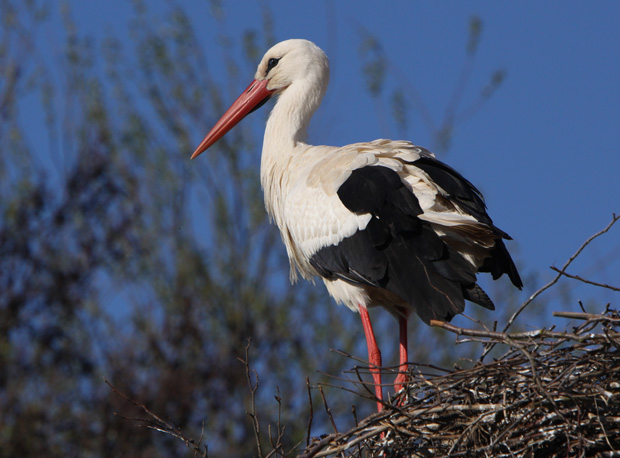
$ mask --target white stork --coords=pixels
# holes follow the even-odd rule
[[[495,305],[475,281],[477,272],[490,272],[494,280],[506,273],[517,288],[523,284],[503,241],[511,237],[493,225],[480,192],[454,169],[437,160],[431,152],[409,142],[382,139],[340,147],[308,145],[306,129],[325,93],[329,78],[328,58],[318,46],[308,40],[292,39],[276,44],[262,58],[252,82],[210,131],[192,155],[192,160],[212,145],[248,114],[261,106],[273,95],[279,96],[266,124],[261,162],[261,178],[266,208],[280,230],[290,260],[292,281],[300,274],[304,279],[322,278],[331,296],[361,315],[377,398],[382,401],[381,358],[367,309],[374,306],[384,306],[399,322],[400,344],[399,374],[393,383],[398,391],[405,382],[407,365],[407,320],[414,310],[427,325],[431,319],[446,320],[463,311],[467,300],[492,310]]]

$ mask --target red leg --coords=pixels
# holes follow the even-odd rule
[[[367,309],[364,307],[360,306],[359,309],[365,334],[367,342],[369,362],[370,364],[370,370],[372,374],[375,386],[375,392],[378,399],[383,400],[382,392],[381,371],[380,373],[382,362],[381,353],[377,345],[369,315]],[[381,402],[377,402],[378,411],[381,412],[383,407]]]
[[[408,365],[407,366],[408,357],[407,325],[408,319],[403,316],[399,316],[398,320],[399,320],[400,348],[400,352],[399,372],[394,382],[395,392],[399,392],[407,381],[407,373]]]

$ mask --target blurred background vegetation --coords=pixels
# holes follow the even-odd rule
[[[188,162],[191,151],[249,77],[262,53],[277,41],[267,9],[260,28],[233,40],[223,28],[219,41],[208,45],[244,53],[231,52],[216,72],[227,74],[227,88],[215,80],[205,50],[182,7],[171,4],[166,14],[155,17],[144,2],[134,2],[128,43],[112,35],[98,41],[74,22],[70,7],[63,6],[64,49],[55,56],[44,55],[30,32],[49,19],[54,2],[0,0],[0,76],[0,457],[61,456],[167,457],[192,455],[182,442],[125,420],[141,413],[106,386],[103,379],[198,440],[202,433],[211,456],[253,456],[257,449],[250,417],[252,395],[242,359],[250,337],[249,362],[260,378],[256,398],[263,439],[267,444],[267,425],[285,424],[285,449],[305,443],[310,409],[305,378],[310,377],[314,403],[313,435],[331,429],[315,384],[333,384],[358,362],[328,351],[332,347],[366,359],[365,342],[357,316],[331,302],[322,286],[288,283],[288,262],[276,228],[266,218],[258,178],[261,138],[244,124],[219,142],[217,154],[209,154],[207,165]],[[411,110],[425,111],[423,106],[408,103],[406,82],[392,92],[384,90],[385,71],[392,71],[377,39],[360,29],[360,67],[384,120],[405,128]],[[474,104],[463,111],[460,99],[468,83],[482,24],[474,17],[462,45],[468,57],[444,120],[424,126],[434,135],[438,154],[448,150],[457,113],[473,116],[506,77],[502,69],[493,73]],[[469,350],[454,350],[453,335],[423,327],[412,321],[412,360],[429,362],[428,347],[433,349],[432,363],[450,365]],[[342,427],[352,423],[351,405],[356,404],[359,418],[371,412],[375,405],[342,390],[325,388],[330,407]],[[498,286],[492,290],[496,303],[503,304],[493,318],[501,322],[516,305],[519,297]],[[24,122],[24,108],[39,105],[45,124],[36,129]],[[377,313],[379,335],[392,336],[394,323],[387,314]],[[394,364],[396,341],[382,344],[386,364]],[[49,151],[35,150],[30,138],[47,136]],[[262,124],[268,110],[252,115]],[[218,2],[213,2],[213,15],[217,18]]]

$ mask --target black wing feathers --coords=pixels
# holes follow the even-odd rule
[[[486,206],[479,190],[459,173],[447,165],[431,157],[425,157],[417,160],[413,164],[427,173],[431,179],[449,195],[450,199],[454,201],[465,211],[491,228],[496,235],[504,239],[511,240],[509,235],[495,226],[486,212]],[[513,284],[520,289],[523,284],[516,267],[502,240],[498,238],[479,271],[491,273],[494,280],[499,278],[502,274],[507,273]]]
[[[443,242],[429,223],[418,218],[423,212],[415,195],[404,183],[395,171],[383,166],[367,166],[353,171],[337,192],[344,205],[353,213],[373,215],[365,229],[343,240],[338,245],[323,247],[311,257],[310,262],[320,275],[329,279],[339,278],[351,283],[379,288],[389,291],[413,306],[420,317],[427,323],[432,319],[450,320],[454,315],[464,310],[464,301],[468,300],[490,309],[494,309],[493,303],[486,293],[476,284],[476,268],[458,252]],[[491,228],[497,236],[496,243],[479,270],[492,273],[494,280],[506,272],[517,288],[523,284],[502,239],[511,237],[494,226],[488,214],[481,194],[471,183],[450,167],[432,158],[425,157],[411,163],[426,173],[445,193],[445,197]]]
[[[424,157],[415,161],[413,165],[421,169],[441,188],[464,210],[481,222],[493,227],[492,221],[486,212],[486,206],[479,190],[459,173],[447,165],[433,158],[428,157]]]
[[[469,298],[487,307],[494,307],[486,294],[476,294],[475,269],[457,252],[446,245],[435,232],[429,223],[418,218],[422,210],[415,195],[403,183],[397,173],[388,168],[380,166],[368,166],[354,171],[337,192],[341,200],[350,211],[360,214],[370,213],[372,217],[365,229],[343,240],[337,245],[322,248],[309,260],[319,273],[326,278],[341,278],[348,282],[373,286],[388,290],[415,307],[417,313],[427,323],[432,319],[448,320],[464,310],[464,299]]]
[[[411,220],[423,212],[415,196],[410,192],[397,192],[404,188],[404,184],[398,174],[389,168],[378,166],[367,166],[352,172],[350,177],[340,186],[337,193],[343,204],[351,211],[357,214],[369,213],[375,215],[379,210],[390,212],[390,207],[398,207],[404,214],[409,215]],[[389,205],[385,205],[388,193],[392,201]]]
[[[483,264],[478,271],[483,272],[490,272],[494,280],[498,279],[502,274],[507,273],[511,281],[517,288],[521,289],[523,284],[517,269],[504,243],[500,238],[495,241],[495,245],[489,252],[490,256],[485,259]]]

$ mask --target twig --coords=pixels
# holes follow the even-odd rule
[[[282,453],[282,441],[286,427],[281,425],[281,410],[282,406],[280,394],[278,385],[276,388],[276,394],[274,397],[278,405],[278,417],[276,429],[277,429],[277,435],[275,443],[271,431],[271,424],[268,428],[268,433],[270,441],[272,448],[271,452],[265,457],[268,458],[277,453]]]
[[[335,423],[335,421],[331,412],[331,410],[329,407],[324,393],[323,388],[320,384],[318,388],[322,398],[324,405],[326,411],[330,419],[333,428],[336,434],[337,432],[338,434],[338,429]]]
[[[583,278],[577,275],[572,275],[559,269],[554,266],[549,267],[556,272],[562,275],[582,282],[588,284],[620,292],[620,288],[613,286],[596,282],[589,280]]]
[[[252,342],[251,338],[248,338],[248,342],[245,348],[245,359],[239,358],[237,359],[244,364],[247,382],[250,389],[251,397],[251,408],[250,412],[246,412],[247,414],[252,420],[253,429],[259,458],[263,458],[263,455],[260,437],[260,426],[256,411],[256,395],[259,385],[259,378],[256,370],[252,371],[250,368],[249,359],[249,351]],[[252,373],[253,371],[256,382],[252,383]]]
[[[310,443],[311,432],[313,419],[313,405],[311,391],[310,381],[309,377],[306,377],[306,383],[308,396],[309,406],[309,416],[307,432],[306,446],[308,446]]]
[[[515,341],[527,341],[536,338],[541,339],[550,338],[554,339],[571,340],[581,342],[588,340],[602,341],[606,340],[606,336],[602,335],[591,336],[587,335],[581,335],[565,332],[556,332],[543,329],[518,333],[508,333],[469,329],[467,328],[461,328],[451,324],[437,320],[431,320],[429,325],[442,328],[459,335],[474,337],[491,339],[490,343],[503,343],[515,346]],[[535,345],[544,345],[548,344],[557,345],[557,342],[550,342],[536,341]],[[612,333],[610,337],[615,338],[620,337],[620,333]]]
[[[354,403],[351,407],[352,413],[356,427],[357,426],[359,425],[359,421],[357,416],[357,412],[355,404]]]
[[[609,231],[614,224],[620,219],[620,215],[612,214],[612,220],[605,228],[591,236],[585,241],[573,255],[569,258],[560,271],[552,280],[530,296],[510,318],[503,330],[504,333],[510,328],[514,321],[531,302],[537,297],[556,283],[561,278],[565,271],[570,265],[592,241]],[[489,353],[485,350],[485,354]]]
[[[315,442],[309,447],[308,447],[306,452],[297,456],[297,458],[311,458],[317,456],[317,454],[333,440],[340,436],[337,434],[332,434],[325,437],[320,440]],[[332,454],[330,450],[329,454]]]
[[[104,383],[109,386],[111,390],[119,396],[144,412],[154,420],[125,417],[116,413],[114,414],[122,418],[145,423],[144,427],[151,429],[173,436],[183,441],[188,448],[192,449],[195,453],[200,452],[202,457],[208,458],[208,448],[206,444],[202,444],[203,432],[201,432],[200,440],[198,442],[185,436],[182,430],[163,419],[146,407],[146,405],[136,401],[119,390],[106,379],[104,379]]]
[[[558,317],[572,319],[578,319],[590,321],[599,321],[616,322],[620,322],[620,318],[615,318],[611,316],[589,313],[585,313],[565,311],[556,311],[552,313],[554,317]]]

